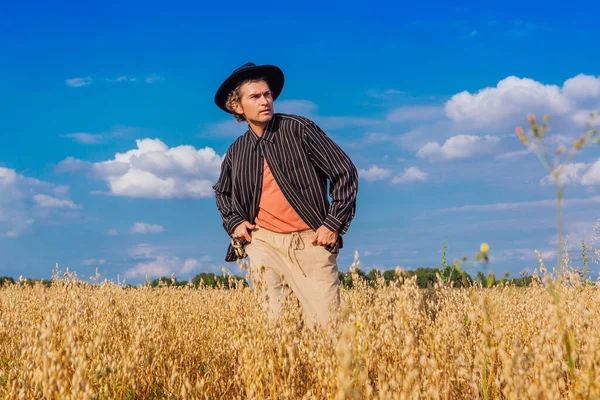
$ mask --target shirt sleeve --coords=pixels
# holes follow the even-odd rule
[[[231,165],[231,158],[229,150],[225,155],[221,165],[221,170],[219,178],[217,182],[213,187],[215,194],[217,207],[220,213],[223,222],[223,226],[228,235],[231,235],[236,227],[246,219],[236,212],[235,211],[232,202],[232,188]]]
[[[302,138],[308,154],[313,163],[327,176],[330,182],[330,190],[331,204],[328,214],[323,222],[326,227],[341,234],[346,233],[356,212],[356,201],[358,189],[358,173],[355,166],[347,154],[312,121],[308,121],[304,126]]]

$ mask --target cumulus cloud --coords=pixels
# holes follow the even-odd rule
[[[116,236],[118,235],[118,231],[116,229],[112,228],[107,231],[107,235],[112,236]]]
[[[407,168],[406,168],[402,174],[393,178],[392,183],[396,184],[403,183],[407,183],[421,181],[426,181],[428,177],[428,174],[416,167],[412,166]]]
[[[168,254],[161,253],[156,248],[144,243],[136,246],[130,250],[130,255],[137,261],[135,265],[124,273],[125,278],[142,278],[147,275],[149,279],[158,278],[175,274],[175,276],[182,275],[189,275],[195,272],[201,267],[202,263],[205,259],[197,260],[193,258],[180,259],[179,257]]]
[[[88,77],[80,78],[79,77],[77,78],[66,79],[66,84],[71,87],[80,87],[92,84],[92,77]]]
[[[529,78],[520,78],[513,76],[509,76],[498,83],[496,87],[487,87],[474,94],[464,91],[453,96],[445,105],[446,115],[455,122],[473,123],[477,125],[489,125],[505,123],[508,118],[523,117],[529,112],[538,113],[548,113],[552,115],[564,115],[572,111],[574,107],[574,101],[557,85],[546,85]]]
[[[39,207],[44,208],[59,208],[78,209],[82,207],[76,204],[72,201],[68,199],[61,199],[45,194],[37,194],[33,196],[34,203]]]
[[[195,198],[208,197],[212,195],[212,186],[218,177],[222,158],[210,147],[196,150],[193,146],[185,145],[170,148],[164,143],[158,139],[136,139],[137,148],[123,153],[117,153],[113,160],[92,163],[69,157],[62,161],[56,168],[57,172],[65,172],[84,173],[89,176],[106,181],[111,195],[117,196],[164,199],[181,198]]]
[[[571,163],[562,166],[560,170],[560,183],[563,185],[586,185],[584,186],[600,185],[600,157],[593,163]],[[554,178],[549,174],[540,180],[540,184],[543,186],[549,186],[555,184]]]
[[[580,74],[565,81],[563,85],[563,91],[565,95],[574,98],[595,98],[600,97],[600,76],[596,77],[584,74]]]
[[[375,165],[370,168],[366,170],[364,169],[359,169],[359,175],[368,181],[374,181],[387,179],[391,175],[391,171],[387,169],[381,168]]]
[[[449,139],[441,146],[436,142],[429,142],[416,153],[418,157],[434,160],[454,160],[465,159],[477,154],[487,154],[493,152],[493,146],[498,143],[499,138],[495,136],[485,136],[483,137],[471,135],[458,135]]]
[[[145,234],[150,233],[154,234],[163,232],[164,228],[160,225],[156,224],[149,224],[140,222],[136,222],[138,223],[133,224],[130,229],[130,233],[135,234]]]
[[[595,163],[593,163],[587,171],[582,177],[581,182],[584,185],[600,185],[600,158],[598,158]]]
[[[13,169],[0,167],[0,236],[16,238],[27,232],[36,221],[48,219],[56,215],[64,217],[72,210],[82,208],[67,197],[70,193],[67,186],[58,186],[19,174]]]
[[[581,110],[574,113],[571,118],[574,123],[579,127],[585,127],[589,125],[591,127],[596,127],[600,126],[600,117],[594,115],[593,113],[597,112],[597,109],[589,110]],[[600,109],[600,106],[597,107]]]

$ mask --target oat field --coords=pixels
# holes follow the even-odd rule
[[[0,289],[0,397],[10,399],[437,399],[597,399],[600,388],[600,292],[595,284],[583,285],[576,279],[550,279],[546,274],[524,289],[510,286],[453,288],[439,284],[429,289],[419,289],[413,279],[372,286],[358,283],[354,288],[342,290],[343,305],[337,323],[327,332],[305,330],[296,302],[287,302],[280,320],[270,324],[256,301],[256,292],[247,286],[231,288],[141,287],[133,288],[110,282],[89,284],[69,274],[54,280],[51,287],[11,284]]]

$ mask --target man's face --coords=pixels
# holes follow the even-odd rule
[[[234,104],[235,111],[240,114],[244,115],[247,121],[255,123],[260,125],[265,124],[270,121],[273,115],[273,96],[267,83],[263,81],[247,83],[241,87],[241,104]]]

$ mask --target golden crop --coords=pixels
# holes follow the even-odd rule
[[[521,399],[597,398],[600,391],[600,298],[598,287],[567,280],[534,280],[530,287],[455,288],[439,285],[423,291],[411,280],[373,287],[363,283],[342,292],[343,306],[337,325],[328,333],[307,331],[303,327],[297,304],[289,301],[278,323],[268,323],[250,288],[221,289],[178,287],[152,287],[127,288],[116,283],[87,284],[68,274],[49,287],[14,284],[0,288],[0,397],[12,399],[147,399],[151,398],[250,399],[371,399],[467,399],[490,398]]]

